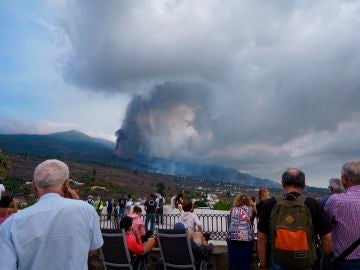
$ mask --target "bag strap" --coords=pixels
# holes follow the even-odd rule
[[[335,261],[338,263],[338,262],[342,261],[351,253],[359,246],[360,242],[360,238],[359,238],[354,242],[344,251],[337,257]]]

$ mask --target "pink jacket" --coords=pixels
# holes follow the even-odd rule
[[[146,234],[145,229],[144,221],[143,220],[140,216],[135,213],[134,213],[127,215],[133,219],[132,226],[134,228],[138,228],[139,232],[140,230],[140,235],[143,236]]]

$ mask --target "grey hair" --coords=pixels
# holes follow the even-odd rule
[[[69,169],[67,165],[63,162],[58,160],[53,159],[51,160],[47,160],[41,163],[35,168],[33,181],[38,189],[43,189],[58,188],[62,186],[65,180],[69,179]]]
[[[340,179],[336,178],[331,178],[329,181],[329,187],[331,187],[333,191],[341,193],[342,191],[343,193],[344,188],[342,184],[342,181]]]
[[[342,167],[342,174],[344,174],[350,181],[352,183],[356,185],[359,185],[360,183],[360,161],[351,160],[351,161],[346,162]]]

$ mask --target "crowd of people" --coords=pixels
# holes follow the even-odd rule
[[[318,201],[310,197],[304,196],[303,192],[305,188],[305,174],[297,168],[291,168],[285,171],[282,176],[283,195],[275,197],[271,197],[266,189],[259,189],[259,201],[257,205],[247,196],[243,194],[237,195],[230,213],[227,241],[229,257],[229,269],[249,269],[251,256],[255,242],[255,227],[257,227],[257,252],[259,260],[259,269],[286,270],[325,269],[334,269],[347,270],[360,269],[360,161],[349,161],[342,166],[341,179],[329,179],[329,186],[330,195]]]
[[[341,179],[330,179],[329,184],[330,195],[320,201],[304,196],[305,182],[305,174],[297,168],[291,168],[285,171],[282,176],[283,195],[271,197],[267,189],[260,189],[258,193],[258,202],[245,194],[238,194],[230,211],[227,234],[227,244],[229,260],[229,269],[249,269],[252,255],[255,247],[259,258],[259,269],[287,270],[292,269],[337,269],[344,270],[360,269],[360,161],[349,161],[342,166]],[[103,244],[99,216],[106,206],[106,217],[120,216],[119,227],[125,231],[128,248],[135,255],[140,255],[152,249],[156,244],[154,223],[163,224],[163,215],[164,197],[160,194],[152,193],[144,203],[145,223],[142,217],[142,208],[134,204],[130,194],[122,197],[116,202],[110,198],[103,203],[99,196],[95,201],[91,195],[84,201],[80,200],[79,195],[69,186],[69,167],[59,160],[46,160],[35,168],[32,186],[33,192],[38,199],[35,204],[18,212],[15,200],[0,191],[0,269],[48,269],[52,268],[59,269],[87,269],[87,261]],[[213,246],[208,243],[209,234],[203,232],[203,225],[194,211],[193,202],[179,195],[174,200],[174,207],[178,208],[180,215],[173,229],[186,231],[194,254],[197,259],[212,252]]]
[[[142,209],[134,204],[131,194],[126,195],[128,196],[121,196],[117,202],[112,198],[107,199],[104,203],[98,195],[95,201],[92,195],[89,195],[86,201],[89,204],[93,206],[99,215],[102,215],[104,207],[106,210],[107,220],[111,220],[112,216],[116,219],[118,218],[120,219],[124,216],[139,214],[141,215]],[[149,198],[145,201],[144,205],[145,213],[145,225],[146,231],[154,231],[155,224],[163,224],[163,211],[165,199],[162,194],[158,193],[151,193]]]

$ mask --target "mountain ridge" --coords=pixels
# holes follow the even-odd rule
[[[115,143],[103,139],[91,137],[77,130],[64,131],[45,135],[34,135],[22,134],[8,135],[0,134],[0,149],[13,154],[20,153],[26,153],[47,158],[54,158],[84,161],[90,161],[102,163],[108,165],[115,165],[120,167],[137,169],[152,173],[158,173],[168,175],[195,177],[202,180],[236,184],[258,187],[281,188],[281,185],[269,179],[264,179],[240,172],[235,169],[216,165],[202,164],[186,161],[172,160],[138,155],[135,159],[128,160],[117,157],[114,153]]]

